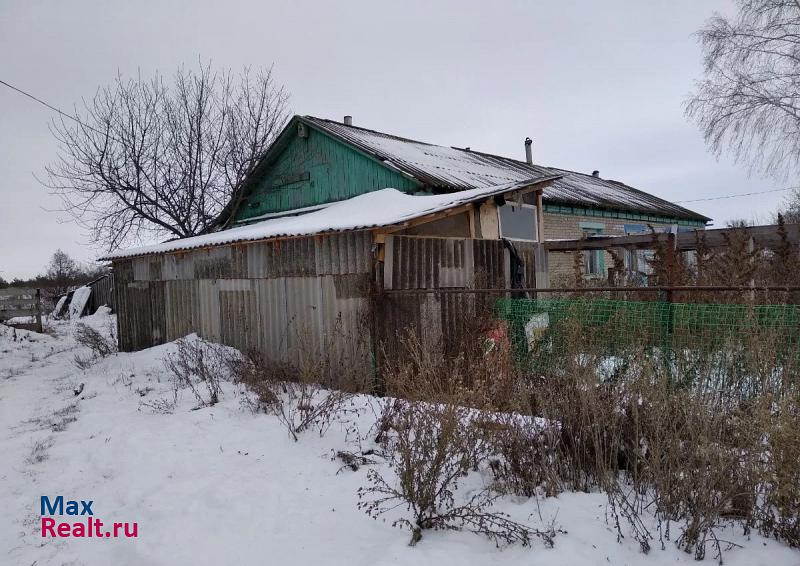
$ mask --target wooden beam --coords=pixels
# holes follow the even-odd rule
[[[753,241],[753,245],[757,248],[773,248],[781,244],[777,225],[763,225],[740,228],[711,229],[677,233],[677,246],[679,250],[689,250],[698,248],[698,241],[704,241],[706,247],[711,248],[723,247],[727,245],[727,237],[740,233],[746,233]],[[788,241],[796,245],[800,244],[800,224],[787,224],[785,227]]]
[[[538,232],[537,234],[538,242],[543,243],[545,240],[544,218],[543,197],[543,189],[536,190],[536,203],[537,225]]]
[[[0,297],[21,297],[19,298],[29,297],[33,301],[36,299],[37,289],[33,288],[24,288],[8,287],[10,288],[0,289]]]
[[[33,299],[26,298],[20,299],[4,300],[0,301],[0,313],[6,310],[15,309],[21,309],[36,308],[37,302],[35,298]]]
[[[424,216],[419,217],[400,223],[382,228],[385,233],[390,234],[405,229],[413,227],[467,212],[472,209],[472,203],[467,203],[453,208],[435,212]]]
[[[595,235],[580,239],[560,240],[544,241],[545,248],[549,251],[558,252],[565,252],[579,250],[600,250],[618,247],[638,247],[645,248],[652,247],[656,241],[662,241],[667,242],[670,234],[664,233],[654,234],[647,233],[623,236],[603,235]]]
[[[21,316],[32,317],[37,317],[38,311],[35,307],[28,309],[12,309],[0,310],[0,320],[6,320],[12,318]]]

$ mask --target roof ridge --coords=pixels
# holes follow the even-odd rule
[[[315,116],[305,115],[298,118],[349,144],[428,186],[445,190],[455,189],[459,191],[492,179],[491,171],[477,171],[476,167],[494,168],[506,172],[499,177],[517,178],[535,170],[540,175],[562,173],[565,178],[555,184],[564,183],[564,188],[545,191],[545,200],[572,202],[584,201],[596,207],[608,207],[623,210],[637,210],[658,211],[666,216],[708,221],[708,217],[664,198],[619,181],[595,176],[591,173],[531,163],[524,160],[497,154],[454,146],[435,144]],[[410,146],[408,151],[380,144],[380,139],[389,140]],[[432,159],[427,158],[426,148],[440,148],[442,155],[431,155]],[[419,157],[414,156],[414,151],[421,152]],[[433,162],[438,158],[440,163]]]
[[[302,118],[324,122],[332,123],[340,127],[350,128],[384,136],[400,141],[430,146],[443,147],[447,147],[439,144],[435,144],[414,139],[404,137],[389,133],[353,125],[352,124],[348,125],[338,121],[330,119],[317,117],[309,115],[303,115]]]

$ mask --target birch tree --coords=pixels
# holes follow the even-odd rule
[[[697,33],[704,55],[704,76],[689,99],[686,107],[687,115],[699,125],[710,148],[717,154],[730,153],[736,161],[746,163],[751,171],[770,175],[781,181],[796,176],[800,162],[800,0],[736,0],[738,11],[734,17],[715,16]]]

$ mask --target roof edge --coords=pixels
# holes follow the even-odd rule
[[[395,226],[401,226],[408,221],[439,213],[463,205],[487,200],[499,195],[528,189],[536,190],[536,186],[558,179],[562,175],[551,175],[499,186],[482,189],[471,189],[474,194],[460,198],[457,195],[468,191],[452,192],[453,202],[423,210],[418,213],[409,215],[395,222],[381,223],[373,225],[311,231],[302,233],[277,233],[269,236],[248,238],[242,237],[238,239],[234,236],[231,240],[227,241],[200,243],[195,245],[181,246],[179,242],[200,238],[207,235],[201,235],[173,240],[150,246],[107,254],[97,259],[97,261],[118,261],[129,260],[152,255],[176,253],[219,246],[233,245],[239,243],[251,243],[299,237],[307,237],[321,235],[369,230]],[[242,228],[257,226],[259,222],[216,233],[221,234]],[[375,191],[337,202],[343,202],[379,192]],[[174,247],[157,250],[151,249],[174,243]],[[431,198],[428,196],[415,196],[407,195],[411,198]],[[281,219],[269,219],[261,222],[268,222]],[[141,249],[142,253],[136,253],[137,249]]]

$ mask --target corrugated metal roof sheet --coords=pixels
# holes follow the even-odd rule
[[[559,174],[564,176],[545,189],[543,197],[545,202],[587,207],[620,210],[694,220],[707,221],[707,217],[655,196],[619,182],[561,169],[532,165],[514,159],[463,149],[435,145],[311,116],[303,116],[303,121],[365,152],[434,189],[447,190],[463,190],[488,187],[521,181],[535,177]]]
[[[431,188],[463,190],[496,186],[555,174],[546,168],[508,159],[455,148],[434,145],[352,126],[329,120],[306,116],[304,120],[315,126],[413,177]]]
[[[299,236],[367,229],[401,224],[407,221],[450,209],[461,205],[488,199],[496,195],[512,192],[533,185],[554,180],[557,176],[540,176],[513,183],[452,193],[433,195],[408,195],[391,188],[363,194],[302,215],[274,218],[208,234],[174,240],[154,245],[118,251],[104,256],[99,260],[113,260],[230,244],[240,242],[265,240],[273,238]],[[215,267],[219,264],[227,265],[230,261],[222,257],[209,260]]]

